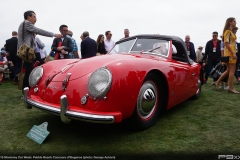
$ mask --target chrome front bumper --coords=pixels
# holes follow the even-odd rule
[[[23,96],[24,105],[27,109],[31,109],[32,107],[33,106],[39,109],[44,110],[53,114],[55,114],[60,115],[61,119],[64,123],[68,123],[71,122],[71,119],[75,119],[83,121],[98,123],[114,123],[114,116],[110,115],[100,115],[84,113],[72,111],[69,110],[69,104],[66,95],[62,95],[60,98],[60,109],[53,107],[54,106],[45,105],[41,103],[28,99],[29,89],[27,86],[25,89],[24,87],[24,98]]]

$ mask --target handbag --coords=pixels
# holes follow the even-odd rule
[[[18,50],[18,52],[17,56],[23,60],[24,61],[30,63],[32,63],[36,57],[35,54],[34,49],[30,47],[26,44],[22,44]],[[24,41],[24,32],[25,20],[23,23],[22,36],[23,34],[22,38],[23,43]],[[31,43],[33,44],[33,40]]]
[[[219,78],[223,73],[223,71],[224,73],[226,69],[226,65],[223,65],[220,61],[212,70],[210,73],[210,75],[213,79],[218,80]]]
[[[35,54],[34,49],[29,47],[27,44],[23,44],[18,50],[18,52],[17,56],[23,60],[24,61],[30,63],[32,63],[36,57]]]
[[[221,62],[229,62],[229,56],[221,56],[220,58]]]

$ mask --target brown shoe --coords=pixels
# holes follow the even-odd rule
[[[18,85],[18,82],[14,82],[14,85]]]

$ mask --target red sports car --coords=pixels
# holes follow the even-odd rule
[[[112,49],[107,55],[93,57],[86,59],[77,59],[55,60],[35,68],[31,73],[29,80],[30,88],[24,88],[24,101],[26,108],[30,108],[35,107],[53,114],[59,115],[64,123],[67,123],[74,119],[96,123],[119,123],[127,119],[134,130],[143,130],[149,128],[157,119],[161,110],[170,108],[190,98],[199,98],[203,81],[203,74],[201,66],[191,60],[187,54],[186,46],[182,39],[174,36],[154,35],[137,35],[118,41]]]

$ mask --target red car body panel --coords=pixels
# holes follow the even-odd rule
[[[196,63],[189,64],[191,63],[177,61],[172,59],[172,53],[166,58],[156,55],[138,53],[140,54],[110,54],[102,56],[98,56],[87,59],[78,59],[58,60],[47,63],[43,65],[43,75],[37,85],[38,91],[36,92],[33,90],[37,87],[31,87],[29,90],[28,99],[45,105],[60,109],[60,97],[63,95],[67,95],[69,106],[68,110],[78,112],[96,115],[113,115],[115,118],[113,123],[119,123],[124,119],[128,118],[133,114],[136,104],[139,92],[142,85],[147,74],[152,71],[156,71],[164,75],[167,83],[168,92],[166,92],[168,99],[167,98],[166,110],[184,101],[195,94],[198,89],[198,82],[201,69],[200,65]],[[86,104],[81,104],[81,98],[88,94],[87,84],[90,76],[97,69],[103,67],[108,68],[112,75],[112,83],[105,99],[100,99],[96,100],[89,98],[88,99]],[[68,73],[72,73],[66,86],[66,90],[62,90],[62,84]]]

